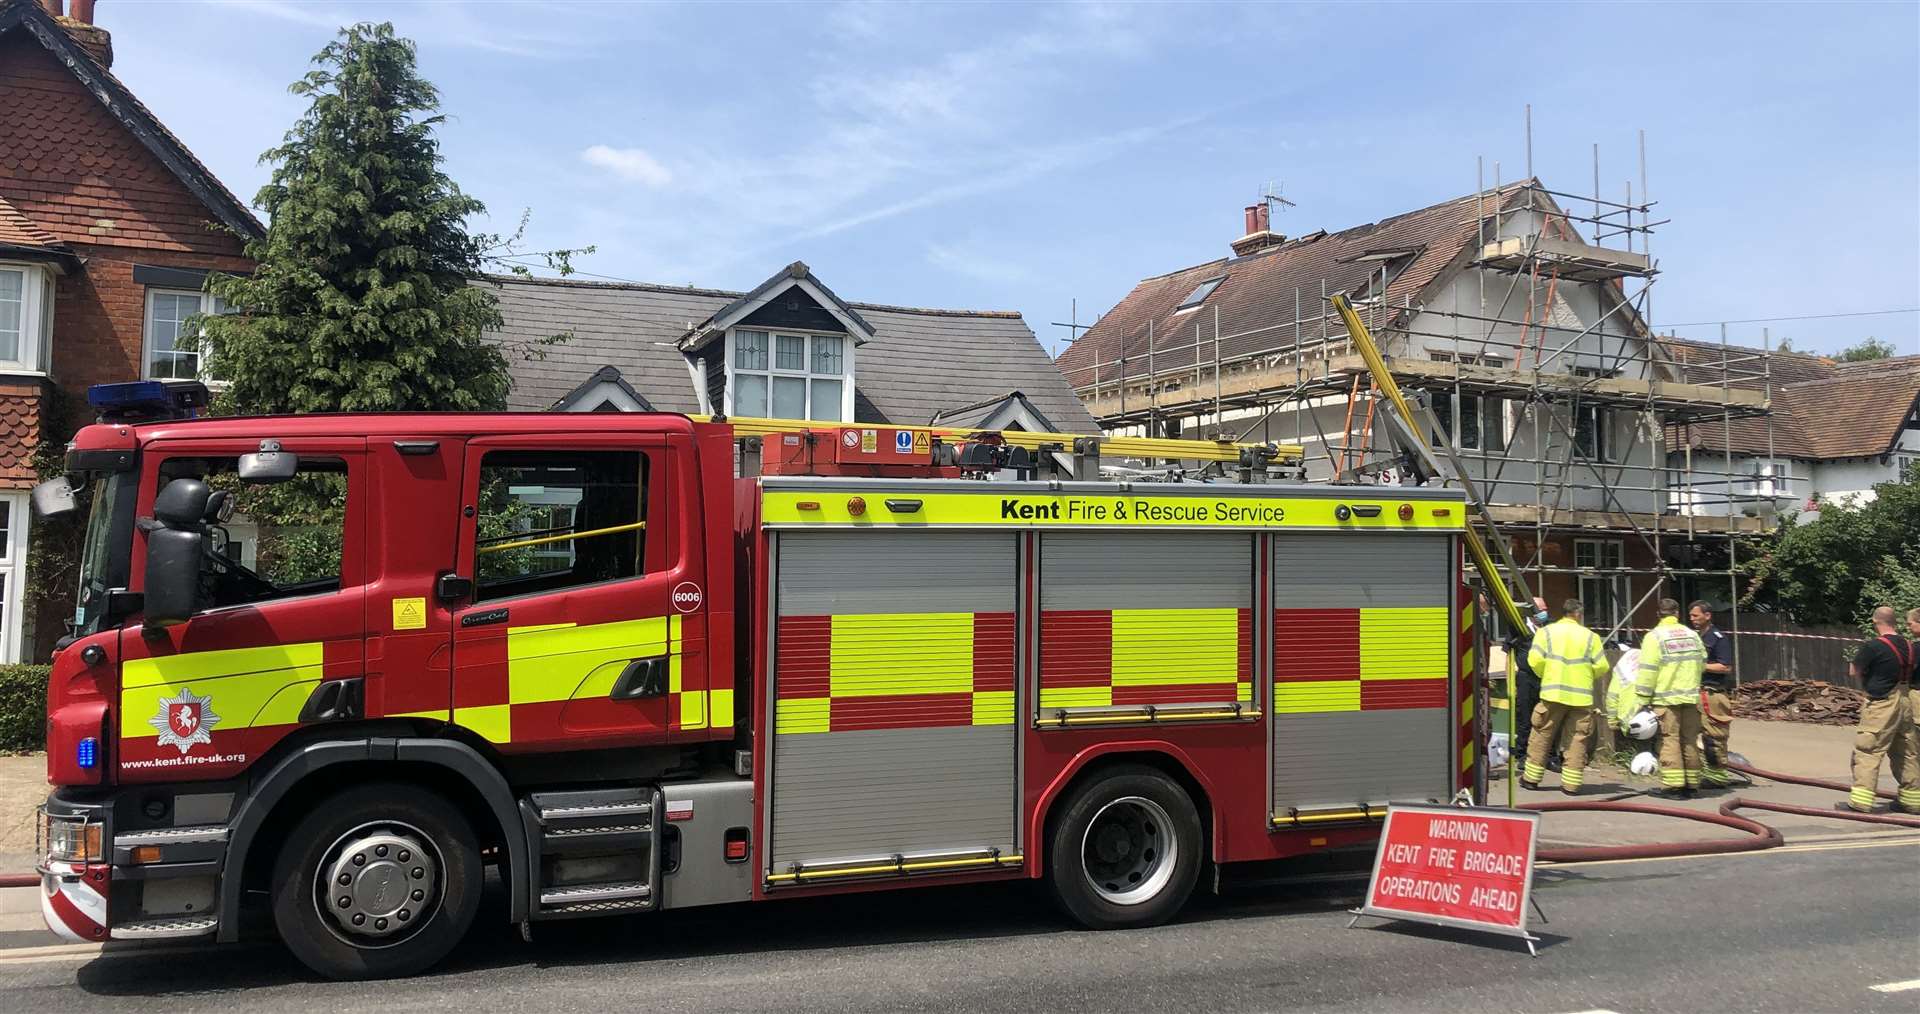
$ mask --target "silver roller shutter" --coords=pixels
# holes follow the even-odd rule
[[[1399,801],[1445,800],[1450,795],[1450,755],[1453,739],[1449,707],[1440,707],[1274,714],[1272,791],[1276,817],[1295,809],[1306,811]],[[1452,539],[1444,535],[1335,534],[1274,536],[1274,609],[1317,609],[1437,608],[1452,616]],[[1276,637],[1273,647],[1276,688],[1294,658],[1304,659],[1325,647]],[[1395,631],[1412,625],[1396,619],[1377,627]],[[1376,661],[1376,673],[1387,670],[1394,660]]]
[[[862,859],[998,849],[1007,855],[1016,851],[1016,725],[1010,720],[1001,724],[849,729],[844,731],[782,732],[775,723],[768,871]],[[998,533],[877,531],[873,532],[783,532],[779,537],[775,612],[778,617],[872,616],[859,647],[868,661],[859,670],[869,689],[897,677],[907,692],[935,653],[957,649],[956,637],[930,638],[910,619],[892,628],[883,617],[911,613],[1014,613],[1017,587],[1016,536]],[[782,646],[775,637],[772,691],[778,699]],[[1013,624],[1005,624],[1005,653],[1012,658]]]

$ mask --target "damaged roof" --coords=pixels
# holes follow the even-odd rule
[[[1447,269],[1473,255],[1483,220],[1524,205],[1524,193],[1538,181],[1521,181],[1484,194],[1469,195],[1336,233],[1315,232],[1242,256],[1222,258],[1144,280],[1059,357],[1060,368],[1077,387],[1095,382],[1095,363],[1105,372],[1125,353],[1129,376],[1143,376],[1151,327],[1155,373],[1176,370],[1214,357],[1213,348],[1194,349],[1195,335],[1211,340],[1215,312],[1224,338],[1218,353],[1223,360],[1268,350],[1292,348],[1300,339],[1318,339],[1324,324],[1328,333],[1340,332],[1339,319],[1323,309],[1322,295],[1364,293],[1385,267],[1389,280],[1385,295],[1388,306],[1417,300]],[[1225,277],[1193,310],[1180,308],[1200,285]]]

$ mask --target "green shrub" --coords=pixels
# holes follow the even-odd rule
[[[46,706],[49,667],[45,665],[0,665],[0,752],[24,752],[45,749]]]

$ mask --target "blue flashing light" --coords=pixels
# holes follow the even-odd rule
[[[98,741],[92,737],[87,737],[79,741],[76,750],[76,762],[81,769],[92,769],[96,765],[98,758]]]
[[[121,421],[132,422],[161,419],[189,418],[208,404],[208,392],[204,384],[192,381],[167,382],[149,380],[95,385],[88,388],[88,401],[102,421]]]
[[[171,404],[166,385],[158,381],[137,381],[133,382],[91,385],[87,395],[89,404],[97,410],[104,410],[155,404]]]

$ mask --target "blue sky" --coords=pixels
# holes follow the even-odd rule
[[[1272,180],[1296,203],[1275,227],[1292,234],[1344,228],[1473,191],[1477,156],[1510,180],[1525,172],[1524,105],[1534,105],[1534,169],[1554,190],[1592,192],[1594,143],[1600,144],[1602,195],[1618,199],[1638,176],[1635,131],[1646,130],[1650,189],[1665,219],[1652,247],[1665,272],[1654,291],[1652,318],[1694,336],[1717,336],[1709,322],[1920,307],[1920,7],[1913,4],[1730,5],[1070,5],[371,3],[104,1],[96,19],[114,33],[117,73],[244,199],[267,179],[257,160],[302,108],[284,89],[343,22],[386,18],[419,44],[422,71],[443,90],[448,172],[490,207],[497,230],[532,209],[532,246],[598,246],[583,271],[621,279],[745,289],[799,258],[849,300],[1018,311],[1054,347],[1076,298],[1082,322],[1110,308],[1138,279],[1221,256],[1241,230],[1241,210]],[[1910,313],[1732,324],[1732,339],[1759,343],[1763,326],[1802,349],[1833,350],[1872,334],[1920,353],[1920,315]]]

